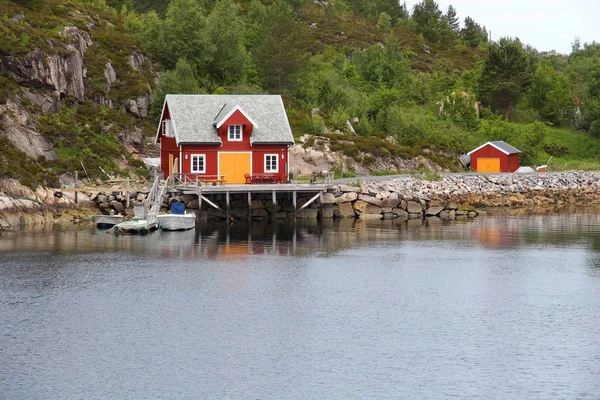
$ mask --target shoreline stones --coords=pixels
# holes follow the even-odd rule
[[[493,175],[459,174],[445,175],[439,180],[430,181],[412,176],[395,178],[382,181],[366,180],[355,186],[341,184],[330,186],[322,198],[299,210],[314,194],[298,194],[296,211],[290,193],[278,193],[275,204],[271,193],[253,193],[250,209],[245,194],[231,194],[229,214],[226,210],[225,195],[212,195],[210,199],[222,209],[212,208],[207,202],[200,202],[196,196],[172,192],[165,197],[161,210],[166,211],[172,201],[183,201],[189,210],[196,211],[199,218],[240,219],[280,219],[347,218],[372,219],[430,219],[449,220],[475,218],[482,209],[553,207],[564,207],[574,205],[600,205],[600,172],[571,171],[567,172],[536,174],[497,174]],[[79,210],[83,214],[108,213],[112,210],[133,216],[133,206],[142,202],[147,198],[147,189],[128,193],[121,186],[107,192],[79,192],[78,203],[74,202],[73,193],[67,192],[61,197],[56,196],[58,190],[38,188],[35,192],[10,179],[0,180],[0,230],[15,229],[26,226],[49,224],[71,210]]]

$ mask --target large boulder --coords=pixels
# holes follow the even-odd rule
[[[352,203],[348,202],[344,202],[346,203],[339,204],[338,207],[338,212],[340,217],[343,218],[353,218],[357,215],[353,207]]]

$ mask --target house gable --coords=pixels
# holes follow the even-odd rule
[[[225,124],[231,124],[231,122],[229,121],[234,114],[241,113],[247,122],[254,127],[258,127],[256,123],[238,104],[232,107],[225,104],[215,119],[214,126],[218,129]]]
[[[493,142],[487,142],[466,154],[470,155],[475,153],[481,149],[489,145],[506,155],[515,154],[517,154],[521,152],[517,149],[513,147],[502,141],[495,141]]]
[[[250,150],[251,144],[251,137],[253,132],[254,126],[251,121],[246,116],[246,115],[239,110],[235,110],[217,129],[218,135],[221,140],[223,146],[219,148],[224,151],[231,150]],[[230,128],[239,129],[240,137],[239,139],[232,139],[230,136]]]

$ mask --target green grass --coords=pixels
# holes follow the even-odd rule
[[[544,143],[545,145],[552,144],[566,147],[567,154],[560,156],[554,156],[550,159],[551,154],[545,151],[538,155],[539,165],[546,164],[550,158],[549,166],[549,170],[596,170],[600,169],[600,140],[584,132],[563,128],[553,128],[548,130]]]

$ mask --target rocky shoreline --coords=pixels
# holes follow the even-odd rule
[[[351,185],[331,185],[323,197],[301,210],[295,210],[290,197],[279,198],[273,203],[271,194],[255,194],[250,208],[242,196],[238,199],[232,195],[229,213],[210,207],[205,201],[200,206],[197,196],[171,192],[165,199],[163,207],[166,211],[171,201],[183,201],[188,209],[195,210],[199,218],[305,219],[316,218],[407,219],[437,218],[447,220],[476,217],[480,212],[488,209],[505,208],[561,207],[569,205],[589,205],[600,204],[600,172],[569,171],[539,174],[501,174],[487,175],[465,174],[448,174],[431,181],[417,176],[396,177],[380,181],[370,180],[357,181]],[[79,192],[75,203],[75,193],[53,189],[39,188],[33,191],[10,179],[0,181],[0,230],[12,230],[30,226],[46,226],[58,223],[89,223],[89,215],[112,210],[130,215],[134,204],[144,201],[147,195],[147,189],[131,192],[124,191],[123,187],[115,187],[105,192]],[[309,201],[311,195],[297,198],[297,208]],[[225,200],[223,195],[212,200],[224,210]]]

